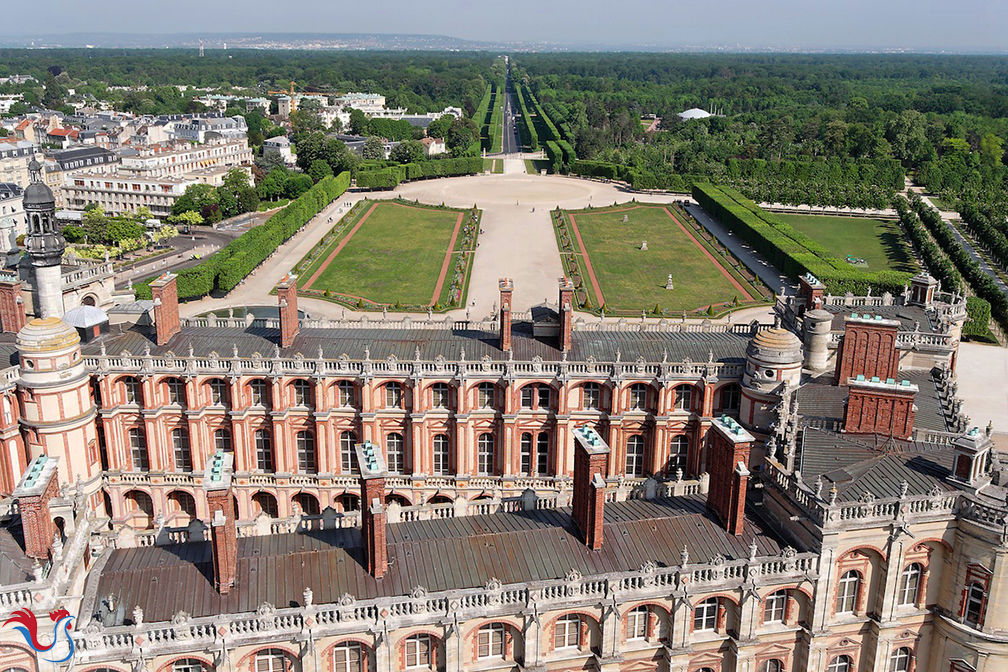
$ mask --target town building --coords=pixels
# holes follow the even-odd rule
[[[294,165],[296,158],[292,151],[290,140],[286,136],[282,135],[271,138],[265,139],[263,143],[263,153],[264,155],[270,152],[277,152],[286,165]]]
[[[29,177],[28,172],[28,165],[38,150],[37,146],[31,141],[23,140],[0,139],[0,181],[16,184],[22,187],[27,186]]]
[[[110,169],[121,160],[119,155],[108,149],[95,146],[87,147],[81,146],[70,149],[50,152],[45,156],[44,165],[44,181],[54,194],[58,208],[67,207],[63,187],[74,175],[98,169]]]

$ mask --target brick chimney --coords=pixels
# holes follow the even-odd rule
[[[177,286],[177,275],[168,272],[161,276],[151,283],[152,297],[154,301],[154,315],[157,345],[165,345],[175,334],[179,333],[181,325],[179,316]]]
[[[288,272],[280,281],[277,287],[277,291],[280,313],[280,346],[284,348],[291,346],[299,330],[299,322],[297,298],[297,276]]]
[[[13,275],[0,275],[0,329],[6,333],[18,333],[27,321],[25,308],[21,293],[23,284]]]
[[[610,449],[606,443],[592,427],[587,425],[573,429],[576,442],[574,464],[573,517],[582,535],[582,540],[592,550],[600,550],[603,544],[604,508],[606,484],[605,477],[607,472]]]
[[[916,276],[911,279],[909,303],[912,305],[917,305],[928,307],[934,302],[934,297],[935,293],[938,288],[938,281],[928,273],[925,272]]]
[[[233,472],[234,454],[218,450],[208,461],[203,480],[203,487],[206,495],[210,522],[213,567],[215,587],[221,595],[226,595],[236,586],[237,572],[237,548],[236,515],[231,484]]]
[[[843,385],[850,379],[862,376],[868,379],[876,377],[882,380],[897,377],[899,368],[899,357],[896,345],[897,333],[900,324],[899,320],[888,320],[878,316],[853,314],[846,318],[845,333],[839,346],[835,374],[835,384]]]
[[[799,289],[798,293],[805,301],[805,309],[810,310],[819,307],[822,302],[822,298],[825,293],[825,285],[809,272],[804,275],[799,277]]]
[[[571,350],[572,336],[573,306],[574,294],[574,286],[572,281],[565,276],[559,279],[559,307],[558,307],[560,326],[560,347],[562,351],[567,351]]]
[[[868,379],[860,375],[846,381],[849,391],[844,420],[844,431],[851,433],[876,433],[902,439],[909,439],[912,435],[915,415],[914,400],[918,387],[905,380],[899,383],[893,378],[883,380],[876,377]]]
[[[747,468],[751,444],[755,438],[730,416],[723,416],[712,421],[713,432],[709,432],[709,450],[710,478],[707,502],[731,534],[738,535],[743,531],[746,495],[749,472]]]
[[[361,511],[362,529],[361,533],[364,546],[365,564],[368,571],[374,578],[381,580],[388,566],[386,528],[386,514],[384,506],[386,463],[380,447],[371,443],[363,443],[355,446],[361,480],[362,496]]]
[[[13,498],[18,500],[22,523],[26,556],[43,561],[50,558],[54,538],[57,532],[50,513],[49,502],[58,495],[57,475],[57,459],[42,454],[32,460],[22,477],[21,484],[13,491]]]
[[[513,281],[509,278],[503,278],[499,280],[500,298],[500,346],[503,351],[507,351],[511,349],[511,325],[512,295],[514,286]]]

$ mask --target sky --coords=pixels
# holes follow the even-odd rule
[[[1008,0],[506,0],[502,3],[478,0],[383,0],[379,3],[342,0],[178,0],[88,0],[34,0],[32,15],[46,17],[46,21],[9,22],[0,32],[26,38],[34,31],[47,35],[72,32],[183,33],[293,32],[434,34],[481,41],[506,42],[601,43],[616,45],[646,45],[662,48],[693,47],[832,49],[907,49],[931,51],[1008,52]]]

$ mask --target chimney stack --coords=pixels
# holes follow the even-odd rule
[[[710,475],[708,498],[708,506],[713,509],[730,534],[738,535],[742,533],[744,524],[744,511],[747,489],[749,452],[754,437],[730,416],[723,416],[712,421],[712,427],[715,431],[707,433],[710,438],[709,449]]]
[[[866,379],[863,375],[845,381],[848,386],[848,398],[844,416],[844,431],[850,433],[875,433],[907,440],[912,437],[915,414],[914,400],[918,387],[905,380],[898,383],[893,377],[883,380],[877,377]]]
[[[899,356],[896,344],[897,333],[901,322],[867,314],[852,313],[845,321],[845,333],[838,348],[835,378],[835,384],[845,385],[847,381],[860,375],[866,378],[878,377],[882,380],[898,377]]]
[[[565,352],[571,350],[572,332],[573,309],[574,287],[573,282],[565,276],[559,279],[559,305],[558,309],[560,324],[560,349]]]
[[[286,348],[291,346],[299,330],[299,322],[297,298],[297,276],[289,272],[280,281],[277,287],[280,315],[280,329],[281,335],[280,346]]]
[[[574,468],[573,516],[584,542],[591,550],[600,550],[603,544],[604,506],[606,485],[605,478],[607,471],[610,448],[592,426],[586,425],[573,430],[576,442]]]
[[[387,473],[386,462],[379,446],[367,442],[355,446],[361,480],[362,496],[361,510],[362,530],[366,567],[369,573],[376,579],[382,578],[388,566],[386,528],[386,514],[384,506],[385,477]]]
[[[161,276],[151,283],[152,297],[154,301],[154,314],[157,346],[164,345],[176,334],[181,330],[178,305],[177,282],[177,275],[168,272]]]
[[[514,287],[513,281],[509,278],[503,278],[499,280],[500,298],[500,344],[501,350],[506,351],[510,350],[512,346],[511,341],[511,323],[512,295]]]
[[[12,274],[5,274],[0,277],[0,329],[6,333],[18,333],[27,321],[24,303],[22,296],[22,282]]]
[[[237,564],[237,548],[236,515],[231,486],[234,454],[218,450],[208,461],[203,481],[210,518],[213,566],[215,586],[221,595],[227,595],[236,584]]]
[[[25,545],[25,555],[43,561],[50,559],[54,538],[57,532],[50,513],[49,502],[58,495],[57,475],[57,460],[42,454],[32,460],[24,474],[20,483],[13,493],[13,498],[18,499]]]

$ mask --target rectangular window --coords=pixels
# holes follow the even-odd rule
[[[583,387],[583,407],[587,410],[600,410],[601,403],[601,387],[596,383],[586,383]]]
[[[352,407],[356,406],[355,395],[355,387],[353,381],[340,381],[338,385],[339,393],[339,402],[342,407]]]
[[[580,633],[580,618],[575,616],[566,616],[557,621],[555,628],[554,639],[554,649],[564,649],[577,648],[579,645]]]
[[[432,407],[440,409],[448,409],[450,405],[450,387],[445,383],[435,383],[432,387]]]
[[[530,409],[533,408],[533,402],[535,389],[535,385],[528,385],[521,389],[521,404],[522,408]]]
[[[627,630],[627,636],[628,640],[644,640],[647,634],[648,608],[646,606],[634,608],[628,615]]]
[[[495,623],[482,627],[478,634],[478,639],[477,656],[481,659],[493,657],[504,658],[504,625]]]
[[[691,407],[692,391],[690,387],[684,386],[675,388],[675,410],[689,411]]]
[[[389,383],[385,385],[386,397],[386,407],[390,408],[401,409],[403,401],[403,395],[401,386],[396,383]]]
[[[551,396],[551,387],[544,385],[540,385],[538,388],[538,408],[541,410],[547,410],[550,408]]]
[[[405,667],[409,668],[420,667],[430,667],[431,663],[431,636],[424,634],[411,637],[406,641],[405,654]]]

